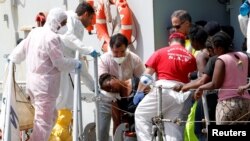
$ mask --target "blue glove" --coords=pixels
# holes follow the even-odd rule
[[[133,101],[134,105],[138,105],[140,101],[144,98],[145,94],[143,93],[145,92],[137,91],[133,99]]]
[[[76,60],[75,69],[81,69],[82,66],[82,62],[78,60]]]
[[[94,50],[88,55],[90,55],[94,58],[98,57],[99,55],[100,57],[100,53],[95,50]]]
[[[243,16],[245,16],[249,13],[250,9],[250,5],[248,1],[249,0],[246,0],[240,7],[240,14]]]

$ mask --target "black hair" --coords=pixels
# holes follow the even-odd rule
[[[221,25],[221,30],[227,33],[231,38],[232,39],[234,39],[234,28],[230,25],[223,25],[222,27]]]
[[[232,40],[230,36],[225,32],[223,31],[221,31],[217,33],[212,37],[213,47],[222,47],[225,51],[229,51],[232,50],[233,46],[232,48],[233,44],[232,46]]]
[[[200,21],[196,21],[195,24],[196,25],[198,25],[204,27],[207,23],[207,21],[203,20],[198,20]]]
[[[113,47],[118,48],[122,46],[124,44],[127,49],[128,43],[128,39],[123,34],[119,33],[117,34],[112,36],[110,40],[110,47],[113,48]]]
[[[108,73],[104,73],[100,75],[99,80],[99,84],[101,89],[103,89],[103,84],[108,81],[109,81],[113,78],[117,78],[115,76]]]
[[[192,42],[196,42],[202,45],[205,45],[206,39],[207,41],[208,36],[207,32],[200,26],[196,25],[192,25],[194,26],[191,26],[190,31],[189,29],[188,37],[191,41]]]
[[[221,28],[220,24],[216,21],[211,21],[207,22],[207,23],[204,27],[204,29],[207,33],[209,36],[213,36],[213,35],[221,30]]]
[[[82,2],[77,6],[76,11],[75,11],[78,16],[80,16],[84,14],[86,12],[90,15],[94,14],[95,12],[94,8],[89,4],[86,2],[84,1]]]
[[[183,21],[181,22],[185,21],[189,21],[191,24],[192,20],[192,19],[189,13],[185,10],[177,10],[173,12],[171,16],[171,18],[176,17],[180,19],[180,21]]]
[[[210,37],[212,36],[208,37],[205,43],[206,48],[213,48],[212,37]]]

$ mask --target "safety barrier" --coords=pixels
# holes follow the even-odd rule
[[[95,89],[95,96],[91,93],[82,93],[81,90],[81,86],[84,83],[80,82],[79,70],[76,70],[76,72],[74,81],[76,88],[75,86],[74,93],[74,111],[73,136],[73,141],[78,141],[78,139],[82,139],[83,128],[82,119],[82,110],[81,101],[83,100],[87,102],[95,102],[96,104],[96,111],[95,116],[96,116],[95,120],[96,132],[97,141],[100,140],[99,137],[99,124],[98,115],[99,111],[98,106],[99,101],[102,100],[98,95],[98,79],[97,58],[94,58],[94,67],[95,73],[94,71]],[[171,88],[166,88],[161,86],[157,86],[159,94],[158,99],[158,105],[157,114],[158,115],[153,118],[153,127],[152,132],[157,132],[158,138],[164,136],[164,127],[162,123],[165,122],[172,122],[178,124],[185,122],[189,122],[181,119],[165,119],[163,118],[162,109],[162,98],[161,100],[162,93],[162,89],[173,89]],[[204,91],[203,92],[202,98],[202,102],[204,109],[204,111],[205,119],[201,121],[188,121],[191,122],[201,122],[206,123],[206,129],[202,132],[207,133],[210,122],[216,122],[214,121],[210,121],[209,116],[206,97],[207,95],[207,90],[206,90]],[[26,85],[25,81],[20,81],[18,82],[17,82],[22,89],[25,89],[25,85]],[[0,82],[0,96],[3,90],[3,82]],[[250,122],[248,121],[235,121],[238,122]],[[235,89],[224,89],[227,90],[237,90]],[[9,135],[3,135],[7,137],[4,138],[8,138]],[[76,60],[78,55],[80,54],[76,54]],[[10,122],[6,121],[7,125]],[[223,121],[226,122],[233,122],[231,121]],[[155,86],[153,85],[153,87],[157,87]],[[7,130],[9,130],[8,127]],[[196,89],[191,89],[194,90]]]
[[[205,123],[206,127],[205,129],[202,129],[202,132],[207,134],[208,132],[208,126],[210,123],[211,122],[217,122],[215,121],[211,121],[209,118],[208,106],[207,101],[208,90],[204,90],[201,99],[202,97],[202,103],[204,111],[204,119],[200,121],[187,121],[180,119],[165,119],[163,118],[162,107],[162,89],[173,89],[171,88],[159,86],[152,86],[158,89],[158,95],[157,99],[158,103],[157,108],[157,114],[156,116],[152,118],[152,141],[156,139],[156,135],[158,140],[163,141],[161,140],[165,141],[166,139],[165,137],[164,126],[163,122],[170,122],[175,123],[179,125],[182,123],[193,122],[200,122]],[[242,123],[242,122],[246,123],[250,122],[250,121],[241,121],[235,120],[237,121],[221,121],[223,122],[227,122],[234,123],[232,122]],[[221,90],[238,90],[236,89],[220,89]],[[250,114],[250,112],[243,115],[245,116],[248,114]],[[193,91],[197,89],[191,89]],[[218,89],[216,89],[216,90],[220,90]]]

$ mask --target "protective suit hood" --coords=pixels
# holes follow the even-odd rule
[[[50,10],[45,24],[44,26],[47,27],[54,32],[57,33],[59,27],[61,27],[61,22],[65,20],[66,18],[67,20],[67,14],[66,16],[65,10],[64,10],[60,8],[54,8]]]

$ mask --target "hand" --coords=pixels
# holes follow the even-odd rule
[[[133,99],[133,101],[134,105],[138,105],[140,101],[144,98],[145,94],[143,93],[145,92],[137,91]]]
[[[82,66],[82,62],[78,60],[76,60],[75,69],[81,69]]]
[[[203,90],[199,88],[197,89],[196,90],[194,94],[194,99],[197,100],[202,96],[203,92]]]
[[[178,84],[174,86],[173,89],[173,90],[178,92],[182,89],[183,85],[182,84]]]
[[[242,96],[247,88],[244,86],[239,86],[238,89],[237,93],[238,91],[238,94]]]
[[[247,16],[245,15],[249,14],[250,8],[249,2],[246,0],[240,7],[240,14],[243,16]]]
[[[94,58],[98,57],[99,55],[100,57],[100,53],[95,50],[94,50],[88,55],[90,55]]]

